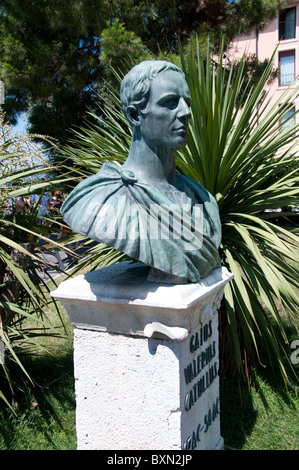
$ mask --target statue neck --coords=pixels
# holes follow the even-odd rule
[[[138,179],[142,180],[143,182],[151,184],[151,185],[156,184],[168,186],[170,184],[174,185],[175,179],[175,160],[174,153],[161,148],[158,149],[150,147],[143,139],[132,141],[129,154],[123,166],[124,169],[134,172]]]

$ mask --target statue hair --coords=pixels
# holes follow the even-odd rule
[[[127,116],[127,110],[129,106],[135,106],[136,110],[143,109],[145,108],[149,98],[150,92],[150,81],[157,77],[159,73],[171,70],[179,73],[184,76],[184,74],[180,68],[170,62],[159,60],[147,60],[133,67],[124,77],[121,84],[121,105],[126,118]]]

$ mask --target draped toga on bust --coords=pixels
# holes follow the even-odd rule
[[[139,181],[134,173],[107,161],[102,166],[100,172],[87,178],[76,187],[65,200],[61,209],[64,219],[74,232],[84,235],[96,241],[112,247],[149,266],[174,276],[185,279],[190,282],[196,282],[210,274],[212,270],[221,265],[218,250],[221,240],[221,225],[217,203],[212,195],[200,184],[187,176],[176,174],[175,186],[169,185],[170,191],[162,191],[159,187]]]

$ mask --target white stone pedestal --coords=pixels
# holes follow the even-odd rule
[[[125,262],[64,281],[52,295],[64,305],[74,327],[74,364],[76,399],[76,421],[78,449],[85,450],[206,450],[221,449],[223,442],[220,433],[220,412],[218,366],[218,310],[223,294],[224,285],[233,277],[225,268],[216,269],[213,274],[196,284],[160,285],[147,280],[148,270],[141,264]]]

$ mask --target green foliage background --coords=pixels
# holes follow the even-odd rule
[[[129,70],[135,58],[141,60],[146,56],[166,56],[173,60],[178,53],[180,40],[185,46],[194,32],[200,33],[204,39],[208,32],[218,48],[220,33],[225,35],[228,42],[236,34],[246,32],[254,28],[260,29],[275,16],[277,9],[284,4],[284,0],[201,0],[182,1],[176,0],[143,1],[129,0],[46,0],[33,2],[28,0],[0,0],[0,79],[5,83],[6,97],[4,110],[12,125],[20,112],[29,111],[31,132],[51,136],[64,144],[72,135],[72,129],[83,124],[88,108],[94,111],[107,79],[111,80],[110,65]]]
[[[40,213],[41,201],[45,191],[50,185],[50,175],[53,169],[40,145],[26,132],[16,135],[1,112],[0,117],[0,341],[5,345],[5,361],[0,366],[0,397],[10,405],[14,395],[14,389],[19,386],[18,375],[11,376],[9,366],[10,362],[18,364],[20,376],[26,375],[29,381],[31,380],[23,363],[22,356],[44,350],[40,340],[45,334],[62,337],[63,330],[58,331],[48,318],[54,316],[63,325],[58,304],[49,296],[50,286],[42,275],[49,267],[43,252],[54,250],[64,250],[63,246],[53,239],[52,221]],[[31,195],[35,196],[30,210],[26,208],[25,202]],[[24,202],[23,208],[17,205],[17,198],[21,198]],[[54,141],[47,139],[48,143],[54,146]],[[2,391],[4,383],[6,392]]]

